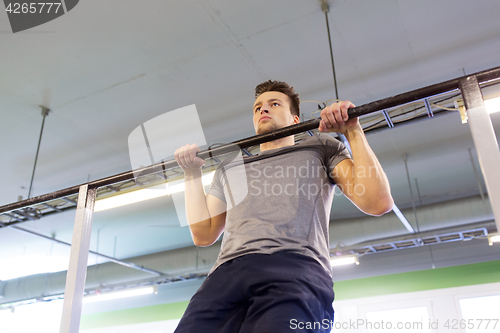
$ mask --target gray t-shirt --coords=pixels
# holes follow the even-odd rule
[[[246,254],[270,254],[282,251],[297,253],[314,258],[331,274],[329,250],[329,220],[335,185],[331,175],[334,168],[341,161],[350,157],[348,150],[341,142],[325,134],[316,134],[292,146],[265,151],[256,156],[244,157],[242,162],[226,160],[219,165],[208,193],[227,203],[227,214],[221,248],[218,258],[210,273],[225,262]]]

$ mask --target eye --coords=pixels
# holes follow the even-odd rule
[[[272,105],[275,106],[279,106],[279,103],[277,102],[273,102]]]
[[[257,107],[254,112],[256,112],[260,111],[260,107]]]

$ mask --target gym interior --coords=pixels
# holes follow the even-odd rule
[[[315,121],[323,108],[337,100],[351,100],[357,107],[368,106],[359,119],[369,143],[388,177],[395,206],[391,212],[377,217],[364,214],[336,189],[329,220],[329,242],[335,294],[335,321],[330,324],[331,332],[497,332],[500,328],[500,163],[498,144],[500,129],[500,1],[443,0],[425,1],[397,0],[303,0],[245,1],[211,0],[162,1],[91,0],[64,2],[64,13],[41,24],[15,32],[14,13],[0,12],[0,127],[1,131],[0,252],[0,333],[48,332],[117,333],[173,333],[190,300],[218,258],[221,240],[208,247],[195,246],[183,214],[183,172],[175,166],[141,173],[140,168],[174,160],[174,150],[195,137],[202,151],[255,136],[252,118],[255,86],[268,79],[287,81],[300,95],[300,123]],[[207,190],[221,158],[210,156],[202,170]],[[135,154],[133,147],[148,134],[150,149]],[[294,134],[297,142],[317,133],[317,127]],[[259,144],[249,144],[241,152],[247,156],[259,154]],[[463,81],[471,78],[478,81],[472,94]],[[347,144],[344,136],[329,132],[331,136]],[[453,88],[438,85],[455,79]],[[146,197],[135,200],[133,195],[147,192]],[[471,113],[477,109],[484,113],[482,118]],[[470,102],[479,91],[482,99]]]

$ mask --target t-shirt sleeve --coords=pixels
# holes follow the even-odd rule
[[[219,199],[225,203],[226,203],[223,186],[222,183],[222,169],[219,164],[214,175],[211,185],[207,193],[207,195],[209,194]]]
[[[340,141],[326,134],[319,134],[319,138],[322,142],[324,146],[325,150],[325,161],[328,172],[328,175],[331,181],[334,182],[331,176],[336,166],[343,160],[352,158],[350,153],[346,146]]]

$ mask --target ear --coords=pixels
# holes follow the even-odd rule
[[[293,116],[293,122],[294,124],[298,124],[300,122],[300,118],[297,116]]]

